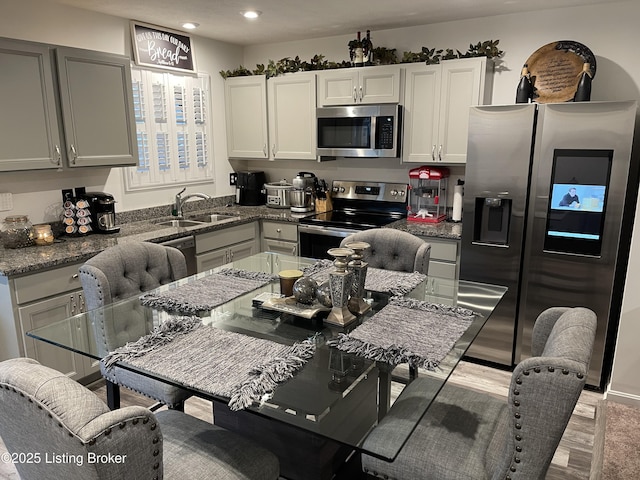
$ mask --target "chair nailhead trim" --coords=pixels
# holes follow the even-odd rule
[[[104,435],[108,435],[107,436],[111,434],[112,429],[111,428],[107,428],[109,429],[106,429],[104,433],[106,434]]]
[[[522,425],[518,423],[516,423],[515,426],[516,429],[520,430],[522,427]]]
[[[520,453],[522,452],[522,447],[518,445],[518,446],[515,447],[516,451]]]
[[[514,473],[516,472],[516,468],[515,466],[511,466],[510,468],[511,472],[515,472]]]
[[[153,444],[157,444],[159,441],[159,437],[154,437],[152,442]]]
[[[519,412],[515,412],[514,416],[515,416],[516,419],[520,419],[521,418],[521,414]]]
[[[520,441],[522,440],[522,436],[518,434],[518,435],[515,436],[516,441]]]
[[[154,424],[152,424],[150,428],[152,431],[156,429],[157,425],[155,422]]]
[[[534,367],[534,372],[536,373],[540,373],[541,370],[540,367]]]
[[[119,426],[120,429],[124,429],[126,425],[126,421],[125,423],[124,421],[120,423]]]
[[[159,468],[159,463],[156,463],[153,465],[153,469],[156,470]]]
[[[515,382],[516,384],[521,385],[522,383],[522,382],[521,378],[517,378]]]
[[[515,400],[513,401],[514,405],[515,406],[520,406],[520,402],[519,400]]]
[[[578,373],[577,376],[577,378],[582,379],[584,378],[584,375],[582,373]]]
[[[520,391],[518,390],[514,390],[513,393],[515,395],[519,395],[520,393]]]
[[[159,453],[160,453],[158,449],[157,449],[153,451],[153,455],[154,457],[159,455]]]
[[[514,460],[515,463],[520,463],[520,461],[521,461],[519,457],[515,457]]]

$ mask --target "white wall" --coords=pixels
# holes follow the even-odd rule
[[[400,56],[405,51],[419,52],[422,47],[441,49],[450,48],[465,51],[472,42],[500,39],[499,47],[506,52],[496,71],[493,83],[492,104],[513,104],[521,67],[533,52],[543,45],[560,40],[574,40],[588,46],[596,56],[597,70],[593,84],[592,101],[603,101],[640,99],[640,60],[637,49],[640,42],[640,30],[637,25],[640,14],[640,2],[630,1],[610,4],[509,15],[391,30],[371,32],[373,45],[396,49]],[[612,377],[608,393],[611,398],[640,406],[640,348],[636,345],[640,339],[640,271],[633,267],[640,264],[640,208],[637,208],[632,250],[629,259],[629,266]],[[317,54],[324,54],[329,61],[349,60],[347,44],[355,35],[351,35],[278,44],[256,45],[245,49],[243,65],[253,69],[255,64],[298,55],[305,61]],[[312,165],[318,175],[337,175],[345,179],[358,170],[352,170],[352,162],[339,161],[334,164]],[[377,165],[372,169],[367,169],[366,176],[396,177],[407,172],[402,167]],[[282,166],[269,166],[265,170],[267,174],[287,172]]]
[[[132,56],[129,20],[63,6],[40,0],[22,0],[3,3],[0,19],[0,35],[5,37],[107,52]],[[59,172],[12,172],[0,173],[0,191],[13,193],[13,210],[0,212],[0,218],[13,214],[27,214],[34,223],[56,220],[61,200],[61,189],[86,186],[88,190],[106,191],[113,194],[118,202],[117,211],[124,211],[170,203],[182,185],[151,192],[126,193],[121,168],[85,168],[78,170]],[[242,47],[193,36],[192,41],[198,70],[210,74],[211,80],[213,139],[214,177],[219,180],[215,183],[189,187],[189,192],[201,191],[214,196],[232,195],[236,192],[228,184],[228,173],[234,170],[226,157],[226,143],[224,117],[224,83],[218,72],[236,67],[242,56]]]

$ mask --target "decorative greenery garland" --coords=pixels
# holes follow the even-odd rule
[[[411,63],[424,62],[428,65],[441,63],[439,61],[452,59],[487,56],[489,59],[502,57],[505,53],[498,48],[499,40],[488,40],[474,45],[470,43],[469,49],[464,53],[454,49],[439,50],[423,47],[419,53],[409,52],[404,52],[400,62],[396,54],[396,49],[390,49],[383,47],[377,47],[373,48],[374,65],[388,65],[400,63]],[[308,61],[301,61],[298,55],[293,59],[286,57],[278,61],[269,60],[267,65],[257,64],[255,70],[250,70],[241,65],[233,70],[219,71],[220,75],[224,78],[257,75],[264,75],[268,78],[287,73],[345,68],[349,68],[353,66],[349,61],[331,62],[325,60],[325,56],[321,54],[316,54]]]

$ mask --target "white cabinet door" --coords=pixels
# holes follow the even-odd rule
[[[46,45],[34,44],[2,39],[0,43],[0,103],[1,107],[0,124],[0,171],[9,171],[39,169],[55,169],[61,167],[61,138],[58,125],[54,79],[51,61],[51,48]]]
[[[215,268],[229,263],[229,255],[228,248],[220,248],[222,249],[213,250],[196,256],[197,272],[201,272]]]
[[[471,58],[442,62],[442,81],[438,154],[437,161],[452,163],[465,163],[467,153],[469,106],[484,104],[484,86],[486,67],[486,57]]]
[[[424,163],[433,161],[436,153],[436,146],[438,142],[438,134],[440,111],[441,70],[439,65],[430,65],[421,64],[407,66],[405,73],[405,96],[403,113],[404,133],[402,148],[403,162],[411,162]]]
[[[469,106],[484,104],[485,79],[487,72],[487,57],[476,57],[444,61],[438,65],[412,65],[406,67],[403,157],[403,162],[426,163],[442,163],[453,164],[466,162],[469,113]]]
[[[42,364],[64,373],[75,381],[91,373],[89,359],[73,352],[27,336],[25,333],[36,328],[43,327],[81,312],[81,301],[77,291],[55,297],[20,307],[18,311],[25,354],[29,357],[37,360]],[[85,340],[77,337],[77,332],[82,329],[74,329],[68,324],[68,331],[64,332],[64,342],[70,345],[77,344],[80,348]]]
[[[132,166],[137,164],[138,158],[130,64],[130,59],[124,56],[67,48],[56,48],[60,93],[66,143],[66,152],[69,167],[100,166]]]
[[[229,158],[243,158],[268,159],[268,145],[266,76],[249,76],[247,77],[233,77],[225,80],[226,123],[227,133],[227,152]]]
[[[323,106],[386,103],[399,103],[401,98],[402,80],[402,69],[398,66],[381,66],[377,67],[366,67],[354,69],[341,69],[318,72],[318,104]]]
[[[316,160],[316,142],[317,132],[315,123],[316,113],[316,73],[295,73],[269,79],[267,83],[268,93],[268,103],[270,159]]]
[[[259,251],[258,247],[258,243],[254,240],[250,240],[233,245],[229,247],[229,261],[235,261],[243,259],[255,254]]]

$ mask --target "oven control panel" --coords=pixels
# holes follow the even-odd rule
[[[405,203],[407,200],[408,185],[399,183],[347,181],[339,180],[334,180],[332,186],[332,194],[334,198],[360,200],[365,200],[385,202],[400,202]]]

